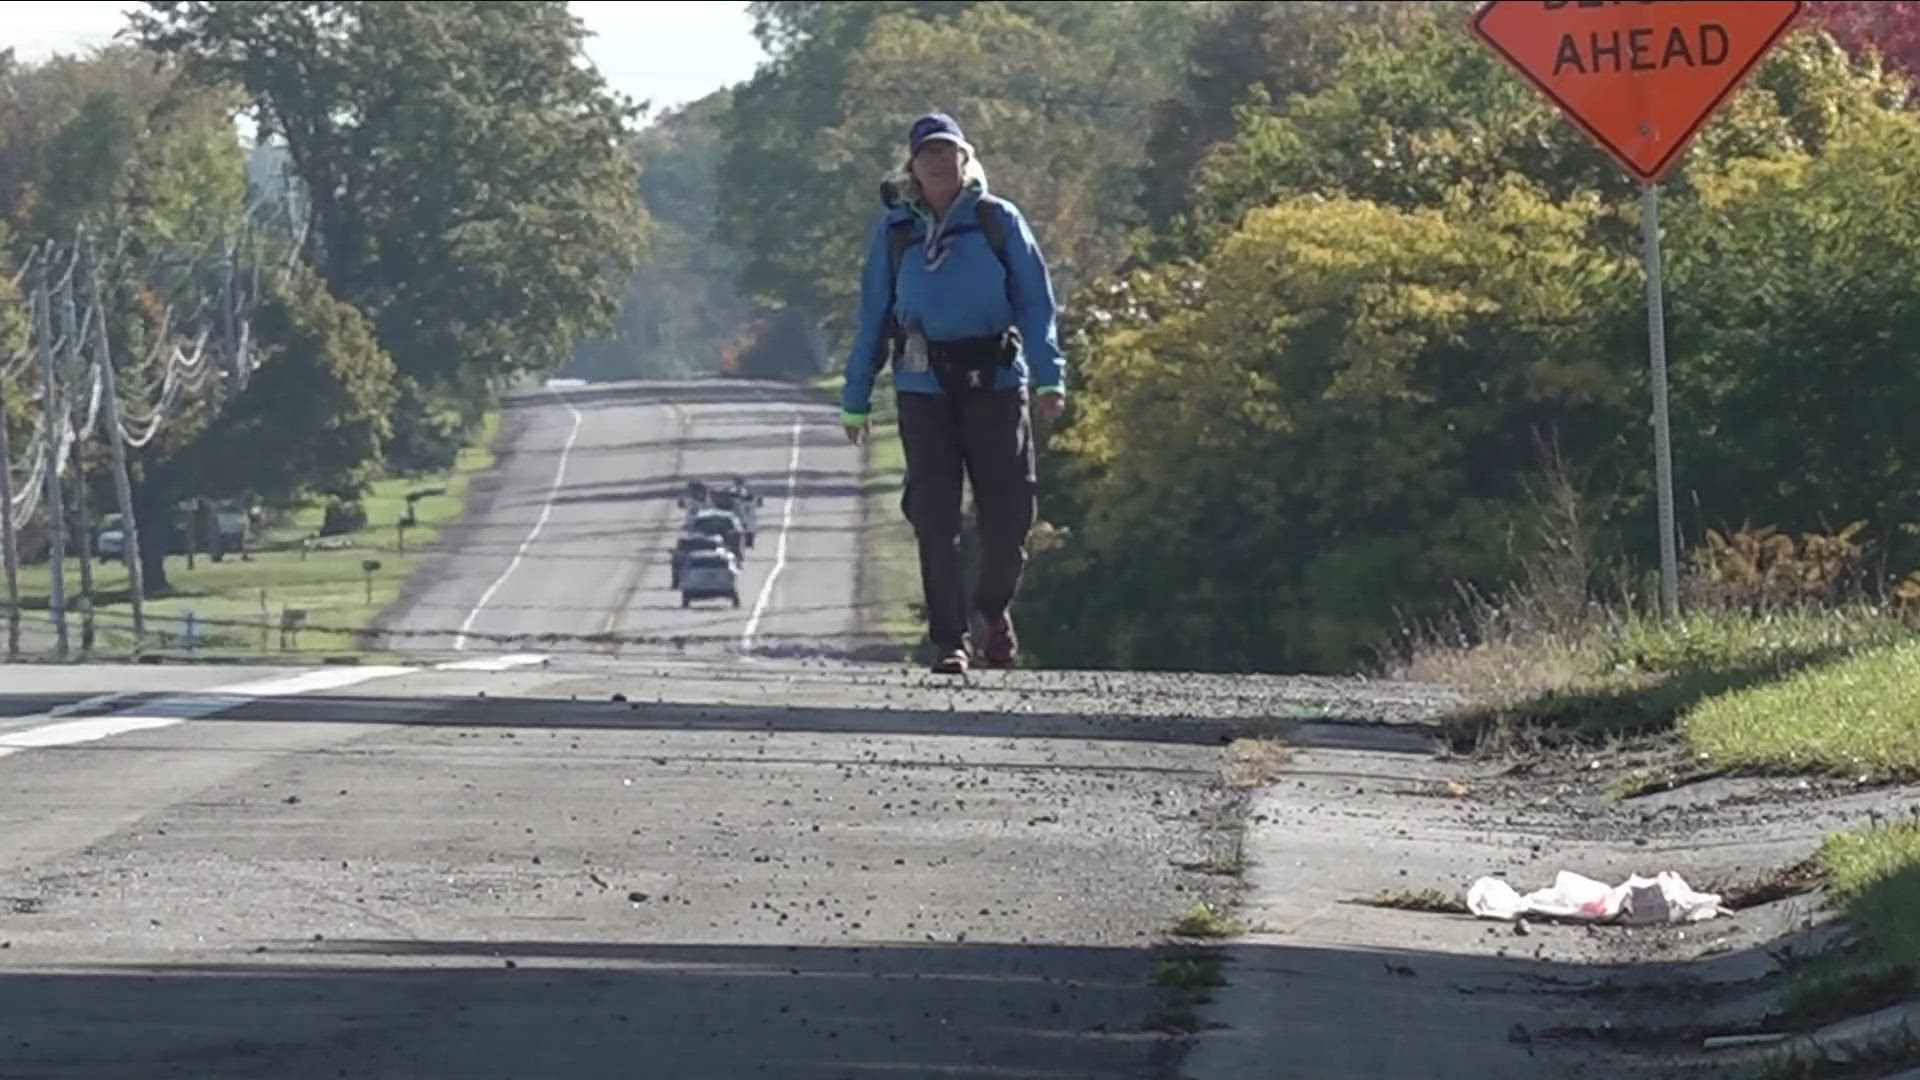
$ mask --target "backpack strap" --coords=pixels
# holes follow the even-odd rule
[[[894,293],[905,252],[912,242],[913,220],[908,220],[891,223],[888,228],[889,254],[887,317],[888,331],[886,345],[879,358],[878,369],[884,370],[893,357],[903,352],[905,347],[905,333],[894,314]]]
[[[1015,296],[1015,282],[1007,251],[1007,215],[999,201],[989,196],[984,196],[975,203],[976,220],[992,251],[1003,267],[1007,299],[1017,324],[1019,308]]]
[[[994,255],[1011,274],[1007,251],[1006,217],[999,203],[990,196],[979,198],[975,207],[976,217],[981,231],[985,236]]]

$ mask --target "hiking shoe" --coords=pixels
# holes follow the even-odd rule
[[[932,672],[942,674],[964,674],[968,671],[969,659],[966,650],[957,648],[942,651],[932,666]]]
[[[987,619],[987,642],[984,654],[985,665],[993,667],[1010,668],[1017,664],[1019,656],[1018,640],[1010,616]]]

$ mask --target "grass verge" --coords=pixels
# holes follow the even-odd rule
[[[897,411],[892,397],[878,394],[866,448],[861,549],[858,588],[866,634],[900,650],[903,656],[921,641],[924,629],[918,614],[919,581],[917,557],[912,530],[899,509],[906,475],[905,453],[899,437]]]
[[[1920,821],[1899,823],[1833,836],[1822,847],[1818,859],[1828,874],[1832,896],[1843,905],[1852,924],[1878,947],[1877,952],[1885,962],[1913,971],[1920,971],[1920,909]]]
[[[1680,728],[1691,743],[1719,767],[1842,773],[1872,779],[1920,775],[1920,641],[1872,650],[1791,673],[1778,680],[1725,693],[1698,704],[1681,718]]]
[[[202,555],[189,570],[184,555],[166,559],[171,592],[146,601],[146,653],[185,654],[186,613],[194,614],[194,656],[212,658],[279,653],[311,655],[364,652],[361,631],[396,600],[427,549],[463,511],[471,478],[493,464],[499,415],[487,416],[475,444],[461,451],[452,470],[438,476],[375,481],[364,500],[369,525],[359,532],[316,540],[323,512],[317,507],[301,510],[257,537],[245,557],[230,556],[217,563]],[[123,655],[135,652],[125,565],[113,562],[93,565],[97,655]],[[38,629],[44,638],[49,569],[44,565],[21,568],[22,606],[41,609]],[[406,531],[403,551],[395,525],[404,517],[408,492],[439,488],[439,493],[415,501],[415,525]],[[282,645],[279,627],[284,612],[304,609],[308,627]],[[78,563],[69,562],[64,577],[70,602],[81,594]],[[79,613],[69,609],[69,626],[74,648],[81,646]],[[380,564],[370,574],[363,566],[369,561]]]
[[[1829,837],[1815,859],[1829,881],[1831,897],[1842,906],[1855,937],[1784,963],[1780,1016],[1802,1027],[1858,1017],[1910,999],[1916,991],[1916,975],[1920,973],[1920,924],[1913,916],[1920,908],[1920,821],[1907,821]],[[1909,1031],[1875,1044],[1852,1045],[1830,1056],[1823,1052],[1816,1061],[1798,1055],[1763,1066],[1753,1074],[1766,1080],[1830,1080],[1841,1077],[1876,1077],[1920,1063],[1920,1044]]]
[[[1893,616],[1868,608],[1759,616],[1704,613],[1668,624],[1639,620],[1528,645],[1513,641],[1450,651],[1441,663],[1427,658],[1412,666],[1442,671],[1446,680],[1482,694],[1478,701],[1446,718],[1456,745],[1494,750],[1575,743],[1598,744],[1679,730],[1709,754],[1710,768],[1853,768],[1856,761],[1903,767],[1920,760],[1920,744],[1907,751],[1920,720],[1901,724],[1896,703],[1864,723],[1839,724],[1853,693],[1885,687],[1920,662],[1914,633]],[[1817,700],[1819,725],[1809,725],[1805,713],[1788,715]]]

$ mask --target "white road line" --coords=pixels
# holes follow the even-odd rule
[[[452,672],[500,672],[512,669],[541,663],[549,658],[549,654],[522,653],[463,661],[445,662],[434,665],[433,670]]]
[[[454,642],[454,651],[465,651],[468,636],[475,621],[523,559],[528,550],[538,537],[550,517],[554,500],[564,479],[570,456],[581,428],[582,414],[558,389],[549,385],[548,390],[566,406],[571,416],[572,426],[564,445],[554,477],[535,523],[504,570],[485,592],[466,617]]]
[[[750,649],[762,618],[769,604],[776,582],[786,565],[790,527],[792,523],[800,455],[803,421],[799,413],[795,413],[786,496],[780,533],[777,542],[775,561],[766,578],[753,610],[742,632],[740,648],[744,651]]]
[[[130,732],[165,727],[232,709],[253,700],[344,688],[362,682],[415,672],[415,667],[377,666],[317,670],[287,676],[164,696],[144,704],[136,711],[100,717],[54,722],[0,736],[0,758],[25,750],[90,742]]]

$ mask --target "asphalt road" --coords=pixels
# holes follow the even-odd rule
[[[1912,790],[1763,791],[1735,782],[1621,801],[1598,765],[1550,761],[1525,774],[1441,753],[1430,720],[1449,695],[1433,687],[1361,680],[1023,671],[977,673],[963,683],[855,658],[858,479],[827,404],[762,386],[704,383],[540,390],[510,408],[507,453],[391,624],[416,655],[389,667],[0,666],[0,1080],[125,1078],[962,1078],[1317,1079],[1714,1075],[1666,1070],[1684,1037],[1621,1042],[1650,1025],[1754,1022],[1759,999],[1700,1004],[1700,983],[1676,993],[1674,969],[1635,962],[1708,959],[1725,987],[1758,987],[1775,940],[1808,919],[1812,898],[1790,898],[1695,928],[1515,927],[1357,903],[1390,892],[1452,896],[1487,872],[1530,888],[1564,867],[1607,878],[1677,868],[1699,884],[1793,865],[1829,832],[1886,813]],[[738,608],[683,609],[663,586],[683,479],[737,472],[769,496]],[[1168,937],[1197,902],[1237,917],[1224,949]]]
[[[1179,1044],[1157,1029],[1167,996],[1154,979],[1168,925],[1200,898],[1224,904],[1231,882],[1205,869],[1231,861],[1244,793],[1221,782],[1227,728],[1192,713],[1192,694],[1143,678],[1124,716],[1096,721],[1111,683],[998,673],[959,688],[915,670],[852,663],[859,476],[829,407],[796,392],[734,382],[543,389],[511,404],[502,462],[389,625],[416,656],[408,665],[299,669],[195,667],[0,667],[0,1078],[81,1077],[1152,1077],[1165,1074]],[[767,496],[739,607],[681,608],[665,582],[683,480],[738,473]],[[1253,721],[1273,710],[1251,697],[1236,709]]]
[[[225,711],[193,718],[215,688],[136,703],[117,722],[186,712],[191,718],[73,744],[20,749],[0,759],[0,1016],[0,1077],[787,1077],[948,1076],[1151,1077],[1171,1044],[1148,1027],[1161,1003],[1152,968],[1165,924],[1220,883],[1192,867],[1225,857],[1240,804],[1220,782],[1220,731],[1155,720],[1093,724],[1075,716],[1019,718],[1014,706],[946,713],[950,693],[900,671],[842,688],[817,668],[659,667],[609,661],[605,668],[388,671],[356,685],[297,696],[232,694]],[[97,668],[103,687],[143,673]]]
[[[775,384],[705,379],[697,382],[604,384],[527,390],[507,401],[503,456],[496,473],[479,486],[473,516],[449,535],[399,609],[386,622],[394,649],[438,655],[531,647],[552,653],[620,656],[843,655],[859,647],[854,595],[860,506],[860,457],[846,444],[833,409],[817,394]],[[755,546],[746,551],[737,610],[721,599],[684,608],[670,585],[669,555],[685,512],[675,503],[690,478],[723,483],[741,475],[764,497]]]

